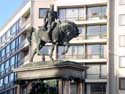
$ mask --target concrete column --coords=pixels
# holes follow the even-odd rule
[[[20,94],[20,88],[21,90],[20,85],[17,85],[17,92],[16,90],[17,93],[15,94]]]
[[[63,94],[63,81],[62,80],[58,80],[58,94]]]
[[[78,81],[77,84],[77,94],[86,94],[84,93],[84,89],[83,86],[84,88],[83,83],[82,81]]]
[[[27,89],[29,92],[32,88],[32,82],[29,82],[27,88]]]
[[[70,84],[70,80],[64,80],[63,83],[63,94],[70,94],[71,93],[70,89],[71,91],[70,87],[71,89]]]

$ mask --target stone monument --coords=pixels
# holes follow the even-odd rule
[[[14,69],[14,73],[15,71],[17,74],[18,94],[22,94],[24,93],[20,91],[23,90],[23,86],[26,86],[28,94],[84,94],[84,79],[85,75],[84,71],[88,68],[85,67],[81,64],[76,62],[70,61],[54,61],[53,57],[52,57],[55,46],[65,45],[67,47],[66,48],[65,52],[62,53],[63,55],[67,53],[70,45],[69,42],[72,38],[76,37],[80,34],[79,33],[77,26],[74,22],[66,21],[61,21],[58,19],[57,12],[54,11],[54,7],[55,6],[51,5],[49,10],[48,10],[44,19],[44,26],[39,27],[38,31],[37,32],[35,28],[32,27],[28,29],[30,30],[27,33],[27,38],[29,42],[30,46],[29,45],[30,49],[33,45],[32,42],[36,43],[36,48],[30,50],[33,50],[30,56],[30,62],[27,64],[23,65],[18,68]],[[50,56],[51,60],[52,61],[45,61],[37,62],[33,62],[33,59],[35,54],[40,55],[40,50],[48,42],[52,43],[52,48]],[[32,41],[32,37],[36,38],[35,39],[35,41]]]

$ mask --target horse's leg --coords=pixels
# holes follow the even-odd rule
[[[66,42],[66,50],[61,54],[64,55],[68,52],[69,46],[70,48],[69,42]]]
[[[51,50],[50,57],[51,61],[55,62],[54,61],[54,60],[52,56],[53,56],[53,52],[55,48],[56,44],[52,44],[52,49]]]
[[[37,55],[40,55],[40,44],[41,46],[40,42],[41,42],[39,38],[37,41],[37,49],[36,47],[37,51]]]
[[[34,49],[32,55],[31,53],[30,60],[28,61],[33,62],[33,59],[37,51],[38,50]]]

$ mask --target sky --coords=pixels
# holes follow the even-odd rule
[[[7,24],[7,22],[14,14],[21,6],[24,0],[0,0],[0,27],[1,29],[6,22]]]

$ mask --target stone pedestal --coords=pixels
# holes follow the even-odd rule
[[[40,80],[53,79],[57,79],[58,83],[57,88],[58,86],[58,94],[71,94],[71,81],[74,80],[77,85],[77,94],[83,94],[83,90],[84,90],[83,88],[84,72],[86,68],[87,67],[85,67],[79,63],[68,61],[59,61],[55,64],[53,64],[49,62],[42,62],[30,63],[22,66],[16,69],[13,70],[17,73],[17,78],[20,82],[23,81],[27,81],[31,82],[35,80],[42,79]],[[32,86],[30,82],[28,86],[28,92],[31,88],[32,90]]]

